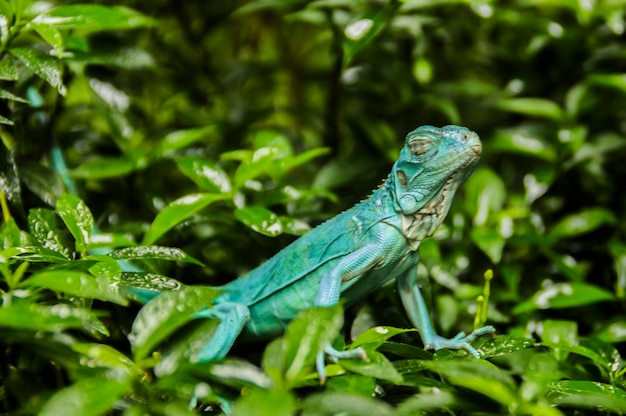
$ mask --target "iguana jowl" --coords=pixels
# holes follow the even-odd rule
[[[211,341],[195,356],[195,361],[210,361],[224,357],[240,334],[248,338],[266,338],[278,334],[299,311],[309,307],[334,305],[343,297],[348,306],[395,278],[403,304],[411,321],[419,331],[426,349],[464,349],[477,358],[479,354],[470,344],[476,337],[494,331],[492,326],[482,327],[468,335],[461,334],[450,340],[437,335],[431,324],[427,308],[417,283],[416,272],[420,242],[434,233],[448,213],[454,194],[471,173],[479,159],[482,147],[478,135],[464,127],[448,126],[441,128],[422,126],[407,134],[405,144],[386,181],[369,198],[313,229],[254,270],[221,288],[224,292],[203,315],[221,319]],[[323,378],[324,353],[336,358],[362,356],[362,350],[338,351],[329,346],[318,353],[317,368]]]

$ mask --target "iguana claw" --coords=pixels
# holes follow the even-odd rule
[[[335,362],[340,359],[344,359],[359,358],[365,361],[369,361],[367,356],[364,350],[360,347],[350,350],[343,351],[339,351],[334,348],[329,344],[322,350],[324,351],[319,351],[316,358],[316,369],[318,373],[319,378],[322,385],[324,384],[326,379],[325,366],[325,353]]]
[[[454,337],[450,339],[444,338],[438,335],[434,335],[429,341],[425,343],[425,349],[432,349],[436,350],[443,349],[462,349],[466,351],[475,358],[480,358],[480,354],[478,352],[470,343],[474,341],[477,338],[483,335],[496,332],[494,326],[485,326],[473,331],[473,332],[466,336],[464,332],[459,333]]]

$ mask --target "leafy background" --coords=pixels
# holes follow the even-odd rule
[[[215,2],[134,1],[81,3],[0,0],[0,177],[3,223],[0,233],[0,412],[10,414],[159,414],[216,413],[291,415],[535,414],[621,414],[626,412],[625,370],[621,357],[625,339],[626,242],[624,237],[626,130],[626,66],[623,0],[410,1],[278,0]],[[330,379],[321,387],[312,366],[313,351],[341,328],[341,308],[307,311],[295,320],[284,336],[270,343],[238,346],[227,360],[213,364],[190,364],[195,348],[210,336],[215,322],[191,318],[218,293],[213,288],[253,268],[316,224],[359,201],[386,176],[407,132],[419,125],[464,124],[481,135],[484,145],[482,164],[465,185],[441,231],[422,245],[419,274],[432,280],[433,317],[440,332],[451,336],[485,320],[497,327],[497,338],[477,341],[484,360],[468,360],[464,352],[423,352],[417,333],[396,329],[410,327],[390,285],[346,312],[340,343],[366,348],[370,361],[347,360],[326,366]],[[135,299],[156,289],[168,291],[142,309]],[[52,171],[55,145],[66,158],[70,170]],[[74,196],[64,194],[68,176],[75,180]]]

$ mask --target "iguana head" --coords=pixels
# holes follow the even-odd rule
[[[413,227],[409,237],[421,239],[432,234],[446,216],[456,191],[472,172],[479,159],[482,149],[481,142],[477,134],[464,127],[450,125],[440,128],[429,126],[422,126],[409,133],[399,158],[393,167],[390,179],[393,183],[392,188],[396,210],[405,216],[410,223],[406,227]]]

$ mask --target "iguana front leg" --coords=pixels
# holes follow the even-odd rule
[[[449,339],[439,336],[435,331],[431,323],[428,311],[425,302],[418,285],[416,272],[415,268],[411,268],[402,275],[397,278],[398,290],[403,304],[407,314],[412,323],[418,330],[424,344],[425,349],[463,349],[476,358],[480,358],[480,354],[476,350],[470,343],[479,336],[486,334],[495,332],[495,328],[491,326],[485,326],[475,330],[467,336],[462,332],[458,334],[453,338]]]
[[[384,244],[371,243],[353,252],[341,259],[337,265],[326,275],[321,278],[315,303],[315,306],[331,306],[336,305],[340,297],[342,284],[347,282],[362,275],[377,265],[381,260],[381,253],[384,253]],[[325,361],[324,353],[335,359],[360,358],[366,360],[367,358],[364,350],[359,347],[352,350],[344,351],[338,351],[329,344],[322,351],[318,352],[316,359],[316,367],[321,383],[325,382]]]

